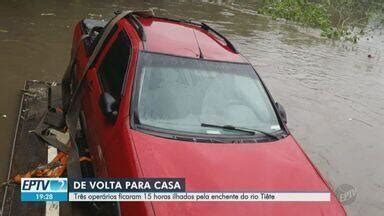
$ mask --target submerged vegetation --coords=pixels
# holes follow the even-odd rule
[[[368,22],[371,17],[382,17],[383,9],[383,0],[377,0],[316,0],[263,0],[263,6],[259,8],[258,12],[262,14],[269,15],[274,19],[281,18],[299,23],[311,27],[320,28],[322,32],[322,36],[334,39],[343,39],[356,42],[366,29]]]

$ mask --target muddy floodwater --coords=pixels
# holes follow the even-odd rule
[[[8,167],[10,147],[14,131],[20,98],[20,92],[26,79],[59,80],[63,73],[69,60],[72,32],[75,23],[85,17],[108,19],[116,9],[142,9],[151,8],[158,14],[181,18],[192,18],[209,23],[230,38],[238,49],[248,58],[261,75],[275,99],[285,106],[288,117],[288,125],[293,134],[334,190],[343,183],[353,186],[357,193],[356,199],[345,207],[349,215],[383,215],[384,208],[384,141],[384,31],[380,27],[367,36],[363,36],[357,44],[331,41],[320,37],[318,30],[302,28],[282,21],[276,21],[264,16],[257,15],[252,9],[256,3],[249,1],[244,2],[219,0],[215,1],[99,1],[89,0],[61,1],[48,0],[32,1],[28,0],[20,1],[15,0],[0,2],[0,179],[5,180]]]

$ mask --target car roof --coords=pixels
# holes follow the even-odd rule
[[[144,45],[142,49],[147,51],[194,58],[201,58],[209,60],[236,62],[244,63],[247,62],[243,56],[239,54],[232,44],[222,35],[204,23],[201,23],[164,18],[152,16],[141,16],[136,19],[139,23],[145,35]]]

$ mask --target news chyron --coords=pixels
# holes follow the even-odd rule
[[[307,192],[299,191],[273,191],[269,192],[263,191],[239,191],[234,188],[230,190],[208,191],[190,190],[186,191],[185,178],[100,178],[78,179],[56,178],[23,178],[21,186],[21,200],[26,202],[29,201],[53,201],[86,202],[109,202],[150,201],[150,202],[179,201],[199,202],[206,201],[252,201],[256,202],[260,201],[265,202],[300,202],[304,201],[308,202],[330,202],[330,195],[329,191],[313,191]]]
[[[68,183],[67,178],[22,178],[21,183],[21,201],[68,201]]]
[[[21,201],[25,202],[30,201],[146,201],[156,196],[155,194],[185,192],[185,178],[127,178],[121,179],[103,178],[81,179],[53,178],[23,178],[21,182]]]

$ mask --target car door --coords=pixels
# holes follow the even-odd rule
[[[83,100],[83,110],[82,114],[85,122],[83,126],[92,158],[96,175],[99,176],[108,176],[108,163],[112,156],[108,153],[108,149],[113,148],[117,142],[116,137],[119,129],[115,122],[105,117],[99,105],[100,97],[103,92],[107,92],[115,98],[118,110],[121,99],[122,91],[126,74],[128,70],[131,53],[131,43],[124,29],[118,29],[110,38],[101,52],[93,68],[88,72],[85,84],[86,89]]]

